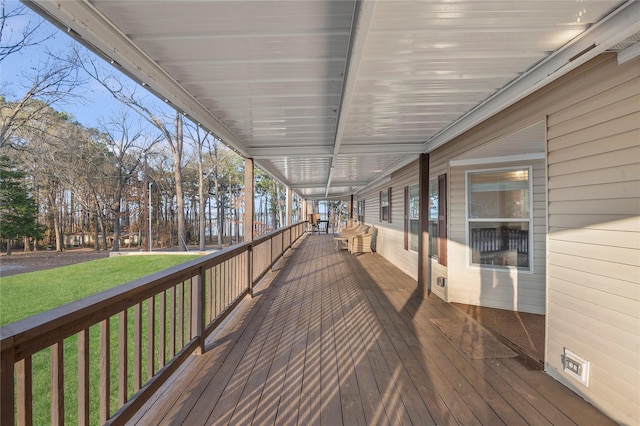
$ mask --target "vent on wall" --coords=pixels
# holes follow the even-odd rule
[[[563,371],[570,376],[588,387],[589,383],[589,372],[590,362],[579,356],[568,349],[564,347],[563,364]]]

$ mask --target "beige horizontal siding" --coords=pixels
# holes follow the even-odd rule
[[[599,221],[594,221],[593,214],[587,214],[583,213],[569,215],[555,214],[549,218],[549,227],[566,228],[598,229],[603,230],[633,232],[637,231],[640,226],[637,219],[628,215],[620,214],[603,214],[599,215]]]
[[[597,62],[577,80],[568,79],[558,96],[568,96],[558,103],[559,109],[550,111],[548,117],[549,228],[548,245],[548,292],[547,371],[574,389],[622,424],[640,424],[640,266],[640,60],[618,66],[613,57],[603,62]],[[585,387],[562,372],[561,355],[565,346],[591,362],[590,387]]]
[[[545,289],[546,263],[545,259],[546,229],[546,192],[545,163],[542,159],[530,162],[522,162],[491,164],[452,168],[450,172],[450,240],[456,244],[450,244],[448,273],[449,281],[449,299],[453,302],[475,304],[497,308],[537,313],[545,313],[546,293]],[[466,192],[465,172],[471,170],[496,169],[508,167],[528,167],[532,165],[533,203],[532,235],[533,241],[533,273],[516,270],[507,270],[499,268],[472,266],[467,265],[466,224],[465,196]]]
[[[416,161],[393,173],[389,181],[362,194],[357,198],[366,200],[365,209],[365,223],[376,226],[378,230],[376,245],[377,253],[386,258],[401,270],[413,278],[417,280],[417,269],[418,257],[417,253],[404,250],[404,187],[418,184],[418,162]],[[379,220],[379,203],[380,191],[385,191],[390,187],[392,188],[391,209],[391,223]]]

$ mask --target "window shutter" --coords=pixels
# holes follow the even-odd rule
[[[438,176],[438,196],[439,200],[438,205],[438,247],[439,253],[438,262],[445,267],[447,264],[447,183],[446,174]]]
[[[409,187],[405,185],[404,190],[404,250],[409,250]]]
[[[391,223],[392,221],[392,189],[390,186],[388,189],[388,223]]]

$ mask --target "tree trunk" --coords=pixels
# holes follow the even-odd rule
[[[218,241],[218,249],[222,249],[223,220],[222,201],[223,197],[220,195],[218,177],[217,179],[217,175],[214,181],[216,196],[217,223]]]
[[[99,241],[99,223],[98,216],[96,213],[95,222],[95,230],[94,245],[94,249],[95,251],[99,251],[100,250]]]
[[[56,191],[52,189],[49,193],[51,210],[53,211],[53,232],[55,240],[56,248],[56,252],[61,252],[63,248],[61,238],[62,233],[61,228],[60,218],[61,214],[57,201]]]
[[[177,207],[177,222],[178,246],[180,251],[187,251],[186,240],[184,209],[184,199],[183,190],[182,169],[183,135],[182,115],[178,112],[176,115],[175,127],[176,125],[175,141],[171,144],[171,148],[174,165],[174,172]]]
[[[206,249],[205,240],[206,236],[205,235],[205,209],[206,203],[204,191],[204,179],[202,167],[202,156],[200,156],[200,160],[198,165],[199,179],[198,187],[199,207],[199,247],[200,251],[204,251]]]
[[[121,229],[121,221],[120,216],[121,204],[120,200],[116,205],[115,211],[114,230],[114,235],[113,252],[119,252],[119,244]]]

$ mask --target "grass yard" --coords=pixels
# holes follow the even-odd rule
[[[56,268],[5,277],[0,279],[0,325],[4,325],[76,300],[125,283],[132,280],[199,257],[198,255],[150,255],[148,256],[120,256],[102,259]]]
[[[0,307],[1,323],[6,324],[127,282],[143,276],[187,261],[199,257],[198,255],[155,255],[151,256],[124,256],[102,259],[46,270],[5,277],[0,280]],[[33,355],[33,424],[49,424],[51,420],[51,383],[50,350],[45,350]],[[64,340],[64,380],[65,424],[78,424],[77,411],[78,391],[77,376],[78,356],[77,335]],[[117,348],[122,342],[118,342],[118,315],[110,319],[111,353],[111,414],[117,407],[117,379],[118,365]],[[91,424],[98,424],[99,368],[90,368],[90,402]],[[99,326],[90,327],[90,366],[99,364]],[[130,308],[128,322],[129,348],[133,348],[133,308]],[[146,335],[146,316],[149,299],[141,304],[143,326],[142,335]],[[129,367],[128,396],[133,395],[133,370]],[[144,366],[146,364],[147,340],[143,339],[142,357]],[[128,365],[132,367],[134,354],[128,350]]]

